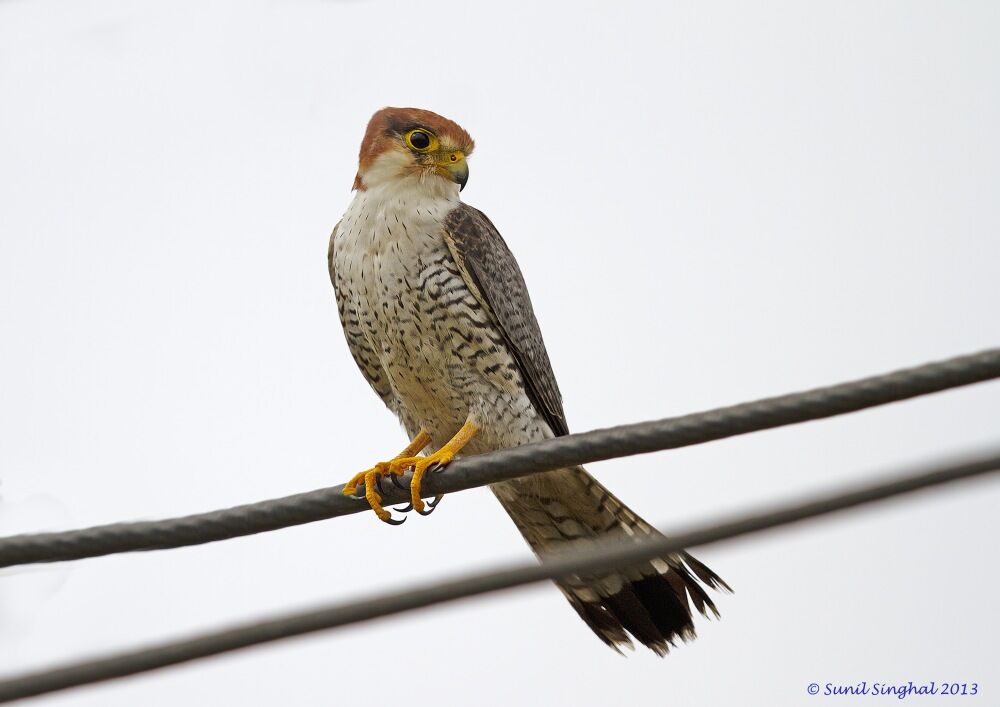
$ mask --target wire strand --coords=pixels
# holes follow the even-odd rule
[[[241,624],[183,639],[0,680],[0,703],[140,673],[265,643],[389,616],[459,599],[573,575],[603,573],[688,549],[752,534],[943,484],[1000,471],[1000,448],[982,455],[869,484],[856,486],[838,493],[827,493],[772,506],[766,510],[739,515],[717,523],[698,526],[689,532],[631,544],[592,542],[585,548],[539,564],[515,564],[489,571],[364,597],[358,600]]]
[[[532,474],[597,461],[704,443],[737,435],[834,416],[1000,377],[1000,348],[977,353],[845,383],[672,418],[596,430],[458,460],[449,465],[445,473],[427,475],[421,488],[428,496],[451,493]],[[207,543],[279,529],[368,510],[365,500],[344,496],[341,485],[226,509],[162,520],[111,524],[71,531],[16,535],[0,539],[0,566],[73,560],[125,552],[160,550]],[[387,485],[384,504],[407,503],[409,492]],[[409,474],[401,482],[408,488]]]

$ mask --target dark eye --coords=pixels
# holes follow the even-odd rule
[[[407,139],[410,146],[418,150],[425,150],[431,145],[431,139],[427,132],[419,130],[415,130],[408,134]]]

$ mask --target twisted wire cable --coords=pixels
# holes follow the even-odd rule
[[[836,385],[670,418],[591,431],[458,460],[449,465],[444,473],[426,476],[421,489],[429,496],[451,493],[531,474],[603,460],[693,445],[738,435],[848,413],[1000,377],[1000,349],[994,349]],[[206,543],[298,525],[368,510],[365,501],[343,495],[341,485],[236,507],[163,520],[111,524],[70,531],[16,535],[0,539],[0,568],[22,564],[65,561],[125,552],[159,550]],[[409,501],[409,474],[402,479],[403,490],[387,485],[382,501],[387,505]]]
[[[718,523],[702,525],[686,533],[634,543],[591,542],[587,547],[538,564],[513,564],[493,570],[379,594],[367,594],[362,599],[269,618],[128,651],[0,680],[0,703],[144,672],[269,642],[402,613],[450,601],[572,575],[598,574],[658,558],[669,554],[786,525],[927,488],[1000,471],[1000,447],[984,454],[863,485],[857,485],[839,493],[828,493],[772,506],[762,511],[739,515]]]

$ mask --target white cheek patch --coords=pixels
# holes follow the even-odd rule
[[[408,169],[414,166],[414,162],[412,156],[400,150],[393,149],[380,154],[363,174],[362,179],[366,186],[371,186],[397,179],[405,175]]]

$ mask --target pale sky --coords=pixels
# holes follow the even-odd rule
[[[359,143],[369,114],[387,104],[436,110],[464,125],[478,142],[464,199],[490,215],[521,262],[574,431],[669,416],[874,374],[1000,344],[1000,43],[1000,5],[990,2],[531,3],[119,0],[4,0],[0,13],[0,534],[174,516],[334,485],[405,445],[404,434],[357,372],[341,333],[325,263],[328,233],[349,202]],[[832,701],[805,694],[809,682],[975,681],[996,694],[998,483],[955,487],[782,533],[696,553],[737,590],[719,599],[722,621],[698,623],[699,639],[661,660],[645,650],[623,659],[598,642],[551,584],[274,645],[34,701],[40,705],[358,704],[373,699],[408,705],[797,705]],[[485,489],[448,496],[434,515],[389,528],[367,514],[202,547],[0,571],[0,675],[529,556],[528,549],[489,492]],[[669,531],[757,503],[834,486],[997,442],[1000,386],[995,382],[839,418],[693,448],[595,464],[589,469],[646,519]]]

